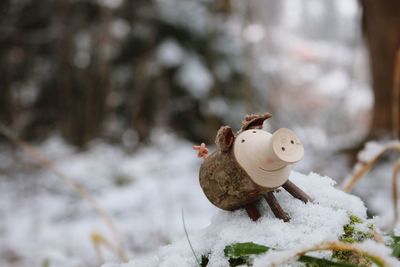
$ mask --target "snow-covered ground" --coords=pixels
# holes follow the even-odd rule
[[[262,205],[263,216],[256,222],[251,221],[247,216],[244,210],[233,212],[226,212],[222,211],[213,217],[211,224],[203,230],[190,235],[190,239],[198,259],[202,255],[208,255],[209,261],[208,266],[229,266],[228,260],[224,255],[224,248],[228,245],[239,242],[252,242],[265,245],[272,248],[277,249],[272,258],[268,255],[254,258],[254,266],[265,266],[275,260],[279,260],[280,253],[287,256],[278,250],[293,250],[310,247],[321,243],[337,241],[344,232],[344,226],[350,222],[349,215],[354,215],[366,222],[366,208],[359,198],[334,188],[335,182],[329,178],[313,174],[305,175],[292,171],[290,178],[293,182],[303,189],[314,199],[313,203],[304,203],[294,198],[284,191],[277,193],[277,199],[292,218],[290,222],[286,223],[276,218],[266,205]],[[161,266],[165,267],[180,266],[197,266],[195,258],[186,239],[183,239],[171,245],[161,248],[157,254],[132,261],[126,264],[106,264],[105,267],[134,267],[138,266],[145,267]],[[383,249],[388,258],[391,251]],[[375,244],[375,249],[380,250],[381,245]]]
[[[343,233],[343,226],[349,221],[349,213],[366,219],[366,209],[362,201],[356,197],[335,189],[333,180],[316,174],[304,175],[293,171],[291,179],[317,200],[314,204],[304,204],[282,191],[277,194],[277,198],[293,219],[290,223],[284,223],[274,218],[265,203],[261,206],[264,215],[259,223],[253,223],[240,211],[229,213],[221,211],[211,205],[203,194],[198,183],[198,171],[201,161],[196,156],[191,144],[163,131],[156,131],[152,136],[150,145],[144,146],[133,153],[128,153],[118,146],[95,142],[85,152],[79,152],[55,136],[39,146],[41,153],[51,159],[59,171],[82,184],[94,197],[101,208],[110,214],[122,240],[124,251],[128,260],[139,259],[125,266],[155,266],[162,263],[166,266],[180,266],[193,265],[195,260],[184,237],[184,229],[181,216],[184,210],[186,226],[196,252],[200,254],[211,252],[210,266],[216,266],[226,260],[221,253],[228,243],[253,241],[276,248],[296,249],[300,246],[309,246],[324,240],[335,240]],[[88,201],[84,200],[71,186],[48,170],[38,167],[34,159],[21,152],[15,153],[3,146],[0,159],[0,265],[21,266],[36,266],[48,264],[52,266],[97,266],[106,262],[122,262],[113,249],[118,243],[118,239]],[[356,191],[365,196],[367,191],[366,203],[384,219],[374,221],[379,225],[386,224],[391,215],[390,200],[390,169],[388,164],[378,168],[356,186]],[[368,147],[361,158],[370,157],[377,153],[382,145]],[[305,163],[299,169],[307,169],[313,160],[311,153],[306,153]],[[163,248],[156,254],[158,247],[173,244]],[[374,180],[372,176],[387,177]]]
[[[143,255],[184,235],[181,217],[182,210],[184,210],[186,225],[189,232],[196,231],[208,225],[213,214],[217,211],[204,196],[198,183],[198,170],[200,162],[189,143],[162,132],[156,132],[151,145],[143,148],[133,154],[126,153],[121,148],[101,143],[95,143],[85,152],[78,153],[60,139],[55,137],[45,142],[40,148],[41,152],[52,160],[61,172],[84,185],[95,197],[100,207],[111,215],[115,225],[123,239],[123,246],[128,258],[135,258],[139,255]],[[118,241],[101,218],[92,208],[87,201],[83,200],[72,188],[51,172],[35,167],[33,159],[21,154],[11,157],[12,153],[5,153],[0,156],[1,169],[19,169],[15,172],[1,173],[0,184],[0,266],[12,263],[16,266],[38,266],[47,262],[52,266],[97,266],[103,262],[119,259],[103,243],[100,247],[100,257],[96,255],[95,247],[90,237],[98,234],[114,244]],[[17,168],[25,165],[23,170]]]

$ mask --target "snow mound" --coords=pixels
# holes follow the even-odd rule
[[[366,208],[359,198],[334,188],[335,182],[328,177],[323,177],[313,173],[306,175],[292,171],[290,179],[314,199],[313,203],[306,204],[294,198],[285,191],[281,190],[275,194],[282,207],[292,218],[290,222],[286,223],[274,217],[271,211],[263,200],[260,204],[260,210],[263,215],[258,222],[251,221],[243,210],[232,212],[221,211],[213,217],[211,224],[206,228],[196,233],[189,233],[189,237],[198,258],[202,255],[208,255],[209,259],[208,266],[229,266],[223,251],[226,245],[238,242],[253,242],[278,249],[297,249],[314,245],[324,241],[336,241],[343,233],[343,226],[349,223],[349,215],[355,215],[366,220]],[[102,267],[130,267],[139,266],[144,267],[161,266],[165,267],[174,266],[197,266],[196,260],[185,238],[175,243],[161,248],[156,255],[134,260],[124,264],[106,264]]]

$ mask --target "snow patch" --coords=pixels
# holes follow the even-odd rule
[[[168,40],[163,41],[159,47],[157,51],[157,59],[163,66],[170,67],[175,67],[181,64],[186,55],[184,51],[179,44],[175,41],[171,39],[166,39]]]
[[[181,212],[184,208],[188,232],[192,232],[203,228],[209,224],[210,218],[217,210],[207,201],[198,183],[198,171],[200,162],[192,148],[191,144],[163,131],[155,131],[151,138],[153,144],[142,148],[134,154],[126,153],[122,148],[96,141],[86,151],[78,152],[58,137],[52,137],[39,147],[42,153],[52,160],[58,170],[81,184],[89,190],[100,206],[113,217],[116,227],[123,236],[125,250],[129,258],[136,258],[184,236],[181,219]],[[51,266],[64,266],[68,267],[93,265],[98,262],[94,247],[90,240],[92,232],[98,232],[112,243],[116,243],[115,238],[92,208],[68,185],[47,170],[29,169],[27,173],[10,174],[11,180],[1,176],[0,183],[0,255],[5,251],[16,254],[19,258],[18,266],[42,266],[44,261],[48,260]],[[36,162],[24,154],[17,158],[0,156],[0,166],[6,166],[17,161],[23,166],[36,166]],[[104,261],[114,261],[119,259],[104,247],[100,247]],[[0,257],[0,266],[5,265],[3,257]]]
[[[202,98],[206,96],[210,90],[214,82],[211,74],[197,56],[190,56],[184,63],[177,74],[177,82],[187,89],[193,96],[198,98]]]
[[[263,215],[258,222],[251,221],[247,216],[244,210],[238,210],[234,212],[219,211],[213,218],[211,224],[203,230],[196,233],[189,233],[189,237],[198,257],[209,254],[209,267],[216,266],[227,266],[228,262],[223,253],[225,246],[236,242],[253,242],[278,249],[292,250],[312,246],[324,241],[336,241],[343,233],[343,226],[349,223],[349,215],[352,214],[366,220],[366,208],[359,198],[334,188],[335,183],[332,179],[313,173],[306,175],[292,171],[290,179],[309,194],[315,202],[306,204],[294,198],[285,191],[282,190],[275,195],[283,208],[292,218],[290,222],[286,223],[276,218],[264,202],[260,203],[260,210]],[[107,264],[102,267],[129,267],[140,266],[144,267],[161,266],[197,266],[196,261],[186,240],[182,240],[160,249],[157,254],[149,257],[135,260],[125,264]]]

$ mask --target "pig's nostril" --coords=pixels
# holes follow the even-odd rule
[[[294,144],[294,141],[293,140],[289,141],[292,143],[290,144]]]
[[[285,151],[285,148],[284,147],[280,148],[283,150],[281,151]]]

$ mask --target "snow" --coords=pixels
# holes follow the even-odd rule
[[[253,267],[280,266],[294,258],[295,255],[309,249],[312,249],[312,246],[306,248],[300,249],[291,249],[284,251],[272,251],[266,255],[257,258],[254,262]],[[354,245],[358,250],[366,252],[382,259],[391,266],[398,266],[399,263],[398,260],[391,256],[391,249],[384,245],[371,240],[367,240],[365,241]],[[321,257],[328,256],[323,252],[312,252],[312,255],[316,257]]]
[[[124,20],[122,19],[116,19],[112,21],[111,26],[111,31],[113,35],[117,38],[122,39],[126,37],[131,29],[130,25]]]
[[[215,114],[221,117],[226,116],[230,111],[230,107],[225,99],[224,99],[220,97],[214,97],[207,102],[207,112],[210,114]]]
[[[177,74],[177,79],[178,83],[187,89],[193,96],[198,98],[202,98],[206,96],[210,90],[214,82],[212,75],[206,67],[201,61],[199,57],[192,55],[187,58]]]
[[[243,31],[243,39],[251,43],[255,43],[261,41],[265,36],[265,32],[262,26],[258,24],[249,24]]]
[[[110,8],[115,9],[119,7],[119,5],[120,7],[123,1],[121,0],[98,0],[99,4],[101,4]]]
[[[314,199],[314,203],[305,204],[295,199],[283,190],[276,194],[279,201],[292,218],[291,223],[285,223],[275,218],[265,203],[260,206],[263,216],[257,224],[250,221],[243,211],[225,212],[211,205],[202,192],[198,182],[198,171],[200,162],[190,144],[162,131],[155,131],[151,138],[152,144],[131,154],[120,148],[97,141],[92,144],[87,151],[78,152],[59,138],[50,138],[39,149],[52,160],[58,169],[84,185],[98,201],[99,205],[111,215],[124,240],[124,247],[131,262],[119,265],[119,259],[110,251],[102,246],[101,251],[102,260],[97,259],[90,237],[93,233],[99,233],[112,243],[116,242],[115,238],[87,202],[81,200],[72,189],[46,170],[28,169],[21,173],[20,168],[17,173],[3,174],[0,183],[0,252],[11,251],[19,257],[19,266],[39,265],[46,261],[55,266],[80,266],[94,263],[115,262],[104,265],[108,267],[153,266],[195,266],[196,262],[185,238],[181,218],[182,208],[185,213],[185,219],[190,239],[198,256],[211,252],[209,266],[227,266],[222,250],[226,245],[236,242],[247,242],[251,241],[284,250],[288,255],[293,251],[325,241],[335,241],[343,232],[343,225],[348,223],[350,213],[366,220],[366,208],[359,198],[334,188],[335,183],[332,179],[313,173],[306,175],[293,171],[290,179],[303,189]],[[15,155],[4,149],[6,157],[0,153],[0,166],[4,169],[9,169],[13,166],[32,166],[33,160],[19,153]],[[368,201],[388,207],[383,197],[377,202],[370,193]],[[156,253],[150,254],[158,248],[167,244]],[[371,149],[369,153],[376,152],[380,149]]]
[[[380,257],[385,259],[385,261],[389,263],[389,266],[397,266],[399,265],[399,261],[392,257],[391,258],[392,251],[390,248],[381,244],[377,244],[377,243],[371,240],[366,240],[365,242],[355,245],[357,246],[364,251],[371,253],[372,255],[376,255]]]
[[[359,7],[360,8],[356,1],[340,0],[336,1],[335,2],[337,7],[341,15],[351,18],[357,15],[359,11]]]
[[[156,131],[152,137],[152,145],[140,149],[133,155],[118,147],[95,141],[86,152],[78,152],[57,136],[48,140],[40,147],[41,152],[52,160],[61,172],[82,184],[89,190],[102,208],[111,215],[118,230],[123,237],[124,248],[129,258],[136,258],[184,236],[180,213],[184,209],[187,228],[189,232],[201,229],[208,225],[211,217],[216,211],[204,196],[198,184],[198,171],[200,162],[190,144],[162,131]],[[47,259],[51,266],[90,266],[99,265],[105,261],[118,261],[117,257],[103,246],[101,250],[103,261],[97,259],[94,247],[89,238],[94,233],[98,233],[115,245],[116,238],[105,225],[103,221],[87,202],[81,199],[77,193],[68,185],[48,171],[31,167],[35,161],[19,153],[13,157],[0,157],[0,166],[9,169],[16,164],[19,172],[3,174],[0,180],[0,255],[4,252],[15,253],[18,257],[18,266],[40,266]],[[4,258],[0,257],[0,266],[7,263]],[[29,168],[22,173],[20,165]]]
[[[163,66],[170,67],[175,67],[181,64],[185,56],[185,52],[177,42],[171,39],[167,39],[161,43],[157,51],[157,59]]]
[[[90,35],[88,32],[82,31],[76,35],[75,40],[76,49],[74,57],[74,63],[77,67],[81,68],[85,68],[89,65],[90,61],[90,51],[93,40],[92,40]]]
[[[332,179],[313,173],[306,175],[296,172],[292,172],[290,178],[293,182],[303,189],[314,199],[313,203],[306,204],[294,198],[284,191],[276,193],[277,198],[284,210],[288,212],[292,219],[288,224],[274,217],[272,213],[264,202],[260,206],[263,215],[258,222],[254,222],[249,219],[243,210],[232,212],[220,211],[213,217],[210,226],[198,232],[189,232],[189,237],[198,257],[209,253],[209,266],[227,266],[227,261],[223,254],[224,246],[237,242],[253,242],[281,250],[294,250],[318,244],[324,241],[336,241],[343,233],[343,226],[349,223],[349,215],[355,215],[366,220],[366,208],[363,203],[358,197],[343,192],[333,187],[335,183]],[[140,266],[144,267],[161,266],[196,266],[196,261],[185,238],[160,249],[156,255],[134,260],[124,264],[107,264],[102,267],[127,267]]]
[[[364,149],[359,152],[357,156],[359,161],[362,162],[367,162],[371,160],[376,157],[384,151],[386,147],[391,145],[393,143],[391,142],[385,142],[387,143],[371,141],[366,143]]]
[[[159,16],[163,20],[173,25],[185,28],[196,34],[201,35],[205,35],[208,31],[207,25],[209,24],[211,19],[211,15],[202,2],[194,1],[168,0],[157,0],[155,2]]]

